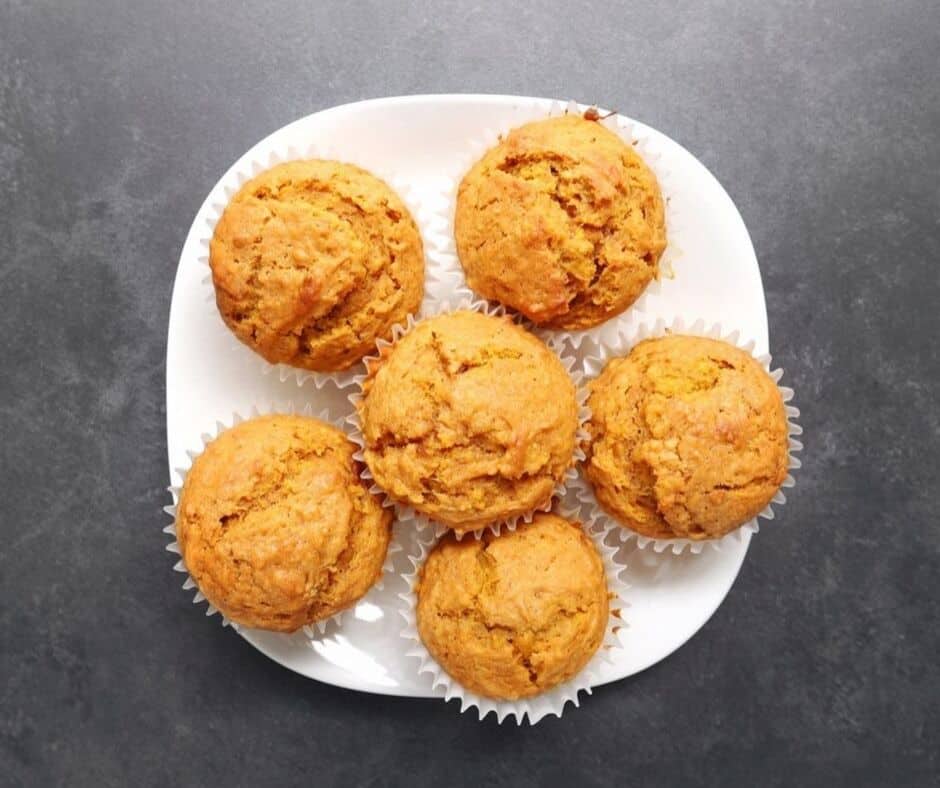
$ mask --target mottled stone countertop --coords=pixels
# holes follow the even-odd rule
[[[318,785],[645,785],[836,786],[935,785],[940,778],[940,520],[936,513],[940,466],[940,75],[940,5],[934,2],[830,2],[609,4],[411,3],[52,2],[0,1],[0,758],[0,784],[13,786]],[[161,551],[166,458],[164,367],[171,286],[183,238],[205,194],[235,158],[268,132],[309,112],[361,98],[429,92],[485,92],[570,97],[617,108],[681,141],[717,175],[742,211],[761,261],[775,357],[800,395],[807,444],[798,489],[780,517],[756,539],[730,596],[702,632],[673,656],[637,677],[600,688],[571,716],[520,729],[483,722],[442,703],[356,694],[305,679],[278,667],[232,633],[195,615]]]

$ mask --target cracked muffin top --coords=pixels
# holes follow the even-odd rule
[[[664,204],[656,177],[632,147],[599,123],[573,114],[530,123],[513,130],[470,169],[459,186],[455,217],[455,233],[459,258],[471,287],[480,294],[514,308],[536,323],[550,328],[576,330],[593,327],[625,311],[658,274],[660,258],[666,246]]]
[[[723,341],[691,336],[673,335],[638,343],[625,358],[612,359],[591,386],[589,431],[592,437],[584,470],[602,507],[626,527],[653,538],[715,539],[727,534],[753,518],[767,506],[786,477],[788,465],[788,424],[780,391],[771,377],[751,355]]]
[[[209,258],[219,312],[234,335],[269,361],[317,371],[343,371],[374,349],[377,338],[391,339],[391,327],[419,309],[424,287],[424,263],[422,241],[414,221],[401,199],[381,180],[353,165],[321,160],[305,160],[278,165],[247,182],[230,201],[214,229]]]
[[[252,419],[223,432],[196,458],[185,480],[176,517],[177,537],[186,568],[208,601],[230,620],[249,627],[288,632],[336,613],[362,597],[380,576],[390,538],[392,515],[364,487],[352,456],[355,448],[340,430],[316,419],[297,416],[275,415]]]
[[[579,411],[574,384],[560,360],[542,341],[507,319],[468,311],[459,311],[422,321],[383,354],[366,379],[359,408],[365,442],[364,458],[377,484],[393,498],[462,533],[533,510],[550,502],[554,489],[573,462]]]
[[[432,551],[423,566],[417,591],[417,624],[420,637],[432,656],[460,685],[490,698],[512,700],[536,695],[572,678],[586,665],[602,643],[609,618],[609,596],[602,559],[580,525],[550,514],[538,514],[530,524],[520,524],[515,531],[504,531],[499,537],[487,532],[481,539],[445,537]]]

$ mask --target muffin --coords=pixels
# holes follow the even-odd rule
[[[530,123],[513,130],[470,169],[459,186],[455,217],[455,233],[458,255],[472,290],[514,308],[536,323],[549,328],[575,330],[593,327],[625,311],[658,274],[659,260],[666,245],[664,203],[656,177],[633,148],[600,123],[573,114]]]
[[[624,526],[651,538],[718,539],[752,519],[767,506],[788,474],[788,425],[782,397],[774,381],[751,355],[723,341],[691,336],[673,335],[638,343],[626,357],[612,359],[590,387],[590,445],[583,468],[601,506]]]
[[[391,327],[418,309],[424,294],[424,263],[422,241],[414,221],[400,198],[382,181],[358,167],[332,161],[310,160],[282,163],[247,182],[232,199],[218,221],[210,245],[210,263],[218,308],[224,321],[237,337],[271,363],[283,363],[313,371],[345,370],[373,349],[377,339],[391,337]]]
[[[417,589],[417,627],[421,639],[432,656],[454,680],[471,691],[495,699],[513,700],[533,696],[573,678],[589,661],[603,641],[609,617],[609,597],[603,563],[595,547],[579,525],[550,514],[538,514],[530,524],[521,524],[516,530],[459,541],[449,534],[433,549],[422,568]]]
[[[363,397],[358,406],[364,439],[364,458],[377,484],[393,498],[458,531],[465,532],[548,505],[555,487],[573,463],[579,410],[573,382],[558,357],[541,341],[507,319],[469,311],[459,311],[423,321],[395,344],[372,367],[363,387]]]
[[[186,568],[208,601],[230,620],[248,627],[288,632],[329,617],[356,602],[380,577],[391,534],[392,515],[365,489],[352,456],[354,449],[341,431],[314,418],[274,415],[252,419],[223,432],[196,458],[184,482],[177,512],[177,537]]]

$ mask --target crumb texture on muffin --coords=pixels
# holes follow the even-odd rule
[[[470,169],[459,186],[455,217],[455,233],[459,258],[472,290],[516,309],[538,324],[553,328],[577,330],[595,326],[627,309],[658,274],[659,260],[666,246],[664,202],[655,175],[631,146],[600,124],[573,114],[527,124],[513,130]]]
[[[464,310],[422,321],[376,363],[365,383],[359,408],[365,442],[364,458],[379,486],[396,499],[449,526],[463,532],[546,505],[572,462],[579,417],[575,386],[560,360],[543,342],[507,319]]]
[[[532,521],[497,537],[487,532],[480,540],[465,538],[459,542],[449,534],[433,549],[422,568],[417,593],[417,621],[420,637],[433,658],[461,685],[484,696],[510,700],[532,696],[571,679],[588,663],[603,641],[609,617],[609,598],[602,559],[579,525],[550,514],[538,514]]]
[[[336,613],[360,598],[380,576],[391,534],[392,515],[368,492],[359,477],[352,455],[355,448],[340,430],[318,420],[297,416],[273,415],[251,419],[221,433],[196,459],[184,482],[177,514],[177,535],[186,568],[206,598],[230,620],[251,627],[288,632]]]
[[[218,308],[226,324],[237,337],[269,361],[322,372],[346,369],[373,349],[377,338],[390,338],[391,327],[418,309],[423,296],[424,262],[421,238],[414,221],[401,199],[382,181],[354,165],[322,160],[305,160],[278,165],[245,183],[226,207],[216,227],[210,245],[210,261]]]
[[[626,357],[612,359],[591,386],[589,431],[592,439],[584,469],[600,504],[624,525],[644,535],[659,538],[711,539],[721,537],[758,515],[770,501],[788,473],[788,427],[782,396],[773,380],[751,355],[723,341],[699,337],[672,335],[639,343]]]

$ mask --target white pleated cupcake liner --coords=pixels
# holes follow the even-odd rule
[[[582,524],[602,559],[610,598],[610,610],[605,637],[594,656],[578,674],[566,682],[536,696],[515,701],[498,700],[481,695],[463,687],[446,672],[427,650],[418,633],[416,615],[416,588],[424,562],[438,540],[429,530],[424,531],[416,543],[416,553],[407,555],[413,566],[412,572],[403,575],[409,590],[399,595],[405,606],[400,611],[406,622],[400,636],[408,642],[406,656],[417,660],[417,674],[429,674],[432,678],[432,693],[445,701],[458,700],[461,714],[475,707],[480,722],[493,712],[499,724],[511,716],[520,727],[525,720],[532,726],[548,716],[561,717],[568,703],[580,706],[580,693],[591,694],[594,686],[601,682],[601,667],[614,662],[612,653],[622,648],[619,631],[630,626],[623,612],[630,606],[626,596],[630,585],[620,578],[626,567],[618,562],[619,543],[610,547],[606,542],[607,530],[590,529]],[[554,511],[561,517],[580,522],[577,509],[557,505]],[[618,527],[612,524],[608,530]]]
[[[784,369],[771,369],[771,354],[754,354],[755,340],[742,340],[739,331],[725,332],[720,323],[707,327],[702,319],[687,326],[680,317],[669,323],[661,319],[650,325],[643,323],[634,332],[618,331],[612,341],[603,343],[595,342],[596,352],[585,359],[585,375],[592,379],[597,377],[610,359],[626,355],[634,346],[646,339],[657,338],[672,334],[706,337],[723,341],[749,353],[768,373],[777,385],[784,403],[788,426],[788,475],[764,510],[735,530],[718,539],[694,540],[685,538],[659,539],[645,536],[620,525],[618,520],[606,512],[597,500],[589,481],[581,475],[574,486],[583,508],[582,516],[593,526],[607,532],[612,524],[623,543],[635,538],[639,548],[679,555],[687,550],[693,554],[700,554],[707,545],[717,550],[731,540],[739,541],[759,531],[759,518],[770,520],[775,518],[774,505],[783,506],[787,501],[784,489],[793,488],[796,482],[791,472],[801,467],[801,461],[794,455],[803,449],[803,444],[795,436],[801,436],[803,431],[797,421],[801,412],[792,403],[794,395],[793,389],[779,385]]]
[[[239,631],[243,629],[242,625],[230,620],[206,599],[187,570],[176,536],[176,517],[181,492],[187,475],[195,460],[211,442],[224,432],[250,419],[273,414],[298,415],[317,418],[343,431],[344,417],[333,417],[326,409],[315,415],[310,403],[299,410],[293,402],[283,403],[269,403],[262,409],[254,406],[247,417],[236,412],[232,414],[230,425],[217,420],[211,432],[202,432],[200,448],[186,451],[189,461],[188,466],[173,468],[180,482],[167,488],[172,497],[172,504],[163,507],[163,511],[174,520],[161,530],[173,538],[165,549],[180,556],[172,569],[186,576],[182,588],[187,591],[194,589],[193,604],[207,603],[206,616],[220,615],[223,626]],[[327,629],[338,625],[350,607],[331,616],[297,630],[310,639],[323,635]],[[392,536],[380,578],[360,601],[367,599],[369,595],[382,588],[386,577],[394,573],[393,556],[403,549],[396,539]],[[296,636],[296,633],[276,633],[288,638]]]
[[[487,530],[499,536],[502,529],[513,530],[519,522],[530,522],[537,512],[551,510],[554,501],[562,499],[578,477],[578,466],[586,457],[582,447],[590,438],[585,426],[591,417],[587,404],[588,391],[582,383],[583,373],[576,366],[576,358],[564,353],[564,344],[556,338],[545,343],[559,358],[574,383],[579,410],[575,446],[571,465],[556,485],[550,498],[542,505],[524,513],[496,521],[474,530],[454,534],[458,540],[471,534],[478,540]],[[356,391],[348,396],[353,410],[346,420],[351,429],[349,438],[361,448],[353,456],[363,464],[362,477],[374,494],[381,495],[383,506],[395,508],[397,519],[411,522],[419,529],[438,537],[451,529],[411,506],[395,500],[375,482],[364,456],[365,442],[358,407],[363,397],[363,387],[368,375],[363,373],[354,377]],[[460,291],[460,299],[453,301],[439,301],[427,318],[463,310],[475,311],[491,316],[507,316],[505,308],[472,296],[466,291]],[[381,340],[377,343],[378,353],[365,359],[366,365],[377,362],[420,322],[410,315],[405,325],[395,325],[391,341]],[[522,322],[513,318],[518,325]]]
[[[215,294],[209,262],[210,242],[217,223],[229,202],[246,182],[273,167],[290,161],[314,159],[337,161],[358,166],[386,183],[402,200],[417,225],[424,249],[425,269],[424,299],[419,309],[419,316],[432,305],[433,299],[429,294],[435,283],[448,289],[459,288],[460,278],[432,263],[432,253],[437,251],[435,245],[440,240],[440,231],[435,211],[424,205],[419,194],[403,176],[380,163],[357,160],[356,150],[347,150],[336,144],[329,144],[313,141],[305,147],[283,144],[270,137],[259,144],[259,148],[248,162],[232,167],[220,181],[221,193],[211,204],[199,242],[199,262],[206,271],[201,281],[206,291],[206,301],[215,307]],[[273,364],[257,355],[259,368],[263,374],[275,374],[283,383],[293,378],[299,387],[310,381],[318,389],[331,382],[341,388],[347,385],[362,367],[362,362],[353,365],[350,369],[337,372],[318,372],[295,367],[283,363]],[[243,344],[232,334],[232,342]]]
[[[651,281],[635,302],[622,313],[595,327],[577,331],[548,329],[526,322],[528,328],[544,339],[551,337],[565,339],[577,351],[587,337],[601,342],[613,336],[624,317],[647,311],[647,302],[662,292],[664,281],[674,277],[676,264],[681,258],[682,217],[671,197],[676,191],[672,174],[666,165],[654,139],[641,132],[634,121],[615,113],[600,117],[598,122],[615,133],[636,150],[657,178],[664,201],[666,221],[667,245],[659,261],[659,277]],[[433,257],[438,268],[456,278],[466,290],[470,290],[457,253],[455,235],[455,214],[458,188],[463,177],[486,152],[500,142],[506,133],[529,122],[570,114],[582,115],[594,106],[568,102],[552,101],[547,105],[523,107],[506,127],[487,128],[479,135],[468,140],[466,153],[456,159],[453,174],[449,179],[443,206],[427,225],[429,234],[433,241]]]

